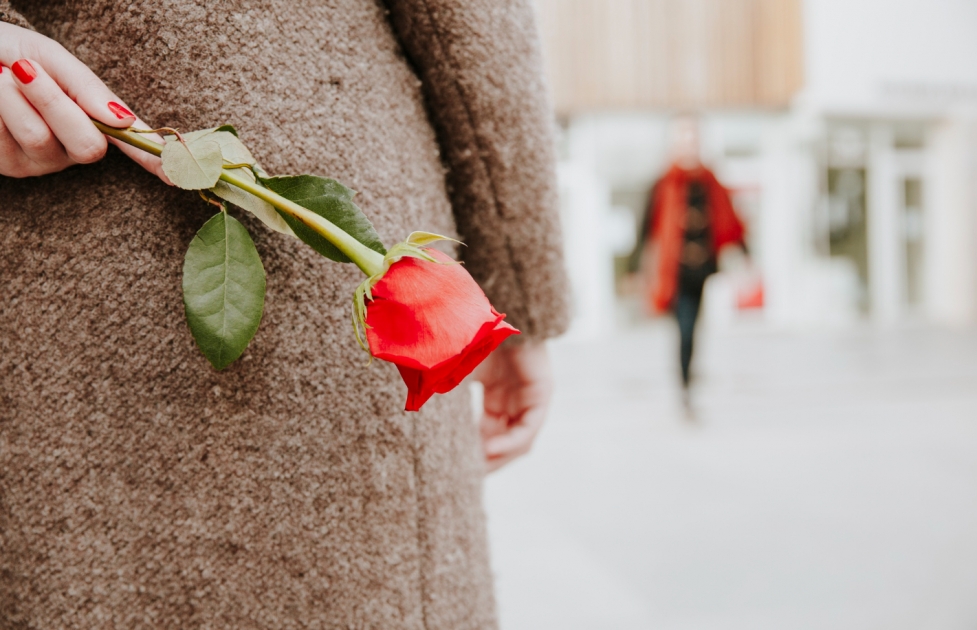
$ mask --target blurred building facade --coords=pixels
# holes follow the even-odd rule
[[[977,3],[965,0],[537,0],[553,96],[562,131],[560,175],[564,219],[577,311],[575,333],[586,337],[612,329],[621,319],[615,296],[621,261],[635,242],[637,221],[654,178],[666,167],[667,124],[672,113],[692,107],[703,114],[704,157],[728,187],[750,227],[750,245],[765,280],[766,304],[761,316],[767,323],[789,327],[846,325],[864,320],[883,327],[915,321],[963,325],[977,321],[977,64],[977,40],[970,32],[977,21]],[[711,280],[706,315],[714,322],[733,321],[737,316],[728,276]]]

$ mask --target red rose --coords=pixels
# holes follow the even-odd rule
[[[414,257],[404,257],[393,263],[372,289],[372,299],[366,302],[366,336],[372,356],[394,363],[408,388],[406,411],[417,411],[434,393],[446,393],[454,388],[504,340],[519,331],[503,321],[505,316],[496,312],[480,288],[464,267],[437,250],[427,249],[427,253],[443,262],[437,263]]]

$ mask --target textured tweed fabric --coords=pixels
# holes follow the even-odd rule
[[[197,350],[184,321],[180,287],[183,254],[194,232],[212,212],[194,194],[167,187],[112,149],[102,162],[31,180],[0,179],[0,628],[163,628],[484,629],[496,626],[481,503],[482,464],[465,388],[434,399],[417,415],[402,412],[406,389],[391,364],[367,364],[352,335],[348,311],[360,271],[327,261],[305,246],[244,217],[264,261],[268,278],[265,316],[243,359],[217,374]],[[562,331],[567,313],[556,216],[549,113],[539,72],[539,52],[528,0],[391,0],[387,5],[367,0],[0,0],[0,18],[52,37],[85,62],[149,123],[192,129],[232,122],[269,173],[311,172],[335,177],[359,191],[358,202],[388,244],[417,229],[457,235],[469,244],[461,253],[497,308],[530,337],[544,338]]]

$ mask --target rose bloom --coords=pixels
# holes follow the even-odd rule
[[[441,262],[432,262],[414,257],[405,257],[393,263],[372,289],[373,300],[367,300],[366,335],[372,356],[396,364],[408,389],[406,411],[417,411],[435,393],[446,393],[454,388],[504,340],[519,331],[502,320],[505,316],[495,311],[481,289],[463,266],[437,250],[427,249],[428,253]]]

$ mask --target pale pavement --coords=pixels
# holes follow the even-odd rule
[[[684,419],[678,395],[672,329],[658,323],[601,343],[561,344],[554,348],[559,387],[552,415],[531,456],[488,478],[486,499],[502,630],[689,630],[900,629],[965,630],[977,629],[977,332],[932,330],[860,331],[826,333],[708,332],[701,338],[695,421]]]

